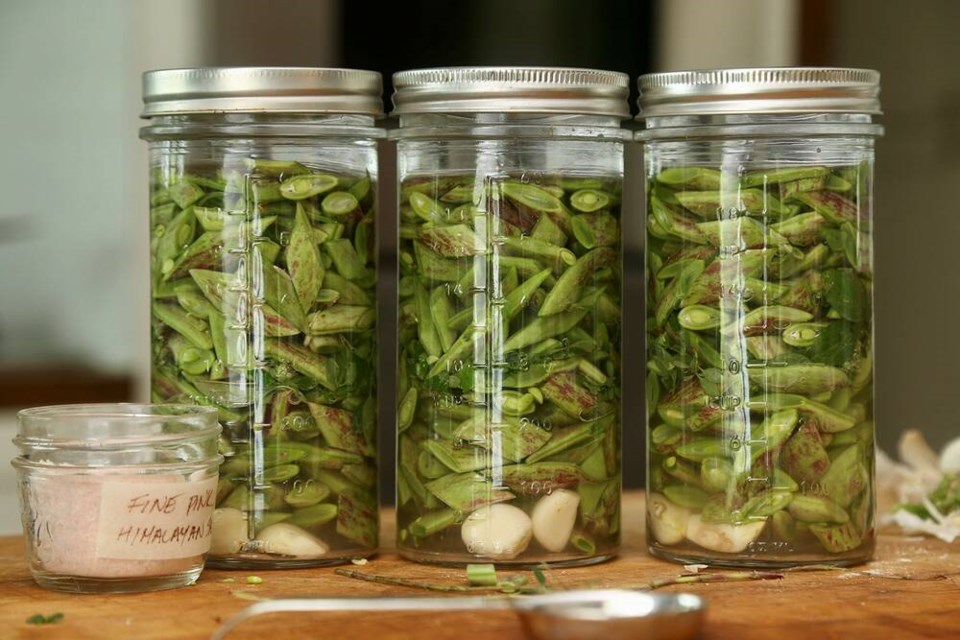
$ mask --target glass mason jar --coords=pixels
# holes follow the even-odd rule
[[[624,135],[619,122],[628,115],[626,75],[603,71],[537,68],[453,68],[401,72],[395,75],[399,182],[399,316],[397,518],[399,553],[416,561],[581,564],[603,561],[617,552],[620,532],[620,389],[621,283],[620,216]]]
[[[879,111],[879,74],[870,70],[785,68],[664,73],[639,78],[646,179],[648,482],[647,504],[648,544],[652,554],[678,562],[749,566],[785,566],[809,563],[852,564],[870,559],[874,548],[874,463],[872,195],[874,140],[883,130],[871,120]]]
[[[192,585],[199,577],[212,542],[211,524],[218,481],[218,436],[220,428],[214,408],[178,405],[91,404],[39,407],[21,411],[15,444],[20,454],[11,462],[17,470],[26,552],[33,577],[40,586],[54,590],[81,593],[140,592]]]
[[[151,121],[141,134],[150,144],[150,218],[152,313],[152,393],[155,401],[186,401],[217,407],[223,428],[221,472],[210,566],[283,568],[337,563],[374,553],[378,540],[376,461],[376,242],[377,139],[383,134],[373,123],[383,113],[379,73],[338,69],[278,68],[155,70],[144,75],[144,117]]]

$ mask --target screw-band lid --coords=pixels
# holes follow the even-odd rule
[[[630,114],[628,105],[629,77],[624,73],[589,69],[540,67],[452,67],[402,71],[394,74],[393,115],[440,113],[494,113],[498,112],[601,115],[628,118]]]
[[[845,68],[783,67],[779,68],[750,68],[682,71],[642,75],[638,78],[640,119],[663,116],[768,113],[798,113],[835,112],[880,114],[879,89],[880,73],[874,70]]]
[[[143,74],[143,109],[141,117],[147,118],[163,115],[238,112],[334,113],[383,116],[381,74],[371,71],[335,68],[279,67],[222,67],[209,68],[172,69],[149,71]]]

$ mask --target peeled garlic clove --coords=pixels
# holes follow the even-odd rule
[[[323,541],[297,526],[286,523],[279,523],[264,528],[260,533],[256,541],[260,549],[267,553],[303,557],[315,557],[325,555],[329,550],[329,546]]]
[[[542,547],[548,551],[555,552],[562,551],[566,546],[571,536],[576,518],[580,497],[578,493],[564,489],[558,489],[540,499],[535,506],[532,512],[532,526],[533,536]]]
[[[725,553],[737,553],[741,552],[760,535],[766,523],[765,519],[744,524],[712,523],[704,523],[698,515],[694,515],[689,518],[687,526],[686,537],[692,542],[708,550]]]
[[[522,553],[527,547],[531,539],[533,526],[530,517],[519,508],[505,504],[500,503],[480,508],[469,515],[461,526],[461,537],[469,553],[496,559],[511,559]]]
[[[648,519],[654,538],[660,543],[666,545],[673,545],[682,541],[686,534],[688,522],[690,518],[690,510],[670,502],[664,495],[656,493],[652,493],[647,496],[648,512]]]
[[[214,555],[229,555],[239,552],[248,539],[248,523],[246,514],[235,508],[219,508],[214,511],[212,518],[212,537],[210,553]]]

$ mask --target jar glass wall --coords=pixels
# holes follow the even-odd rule
[[[620,541],[620,390],[621,282],[620,221],[624,147],[616,117],[477,113],[402,117],[398,141],[400,243],[398,402],[398,548],[402,556],[424,562],[465,563],[486,559],[501,563],[582,564],[614,556]]]
[[[152,392],[156,400],[188,401],[217,407],[223,427],[223,455],[214,526],[218,534],[208,562],[219,567],[291,567],[335,563],[374,553],[377,545],[376,388],[376,256],[375,229],[377,174],[376,137],[372,115],[270,113],[156,115],[143,135],[150,141],[151,182]]]
[[[653,554],[680,562],[736,565],[781,566],[811,563],[852,564],[871,558],[875,542],[873,481],[874,468],[872,189],[875,136],[880,132],[867,114],[791,113],[650,117],[645,132],[647,263],[648,546]]]

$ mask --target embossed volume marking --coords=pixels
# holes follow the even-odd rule
[[[789,366],[789,363],[781,361],[761,361],[763,362],[750,363],[748,362],[745,366],[749,369],[761,369],[770,367],[772,368]]]

